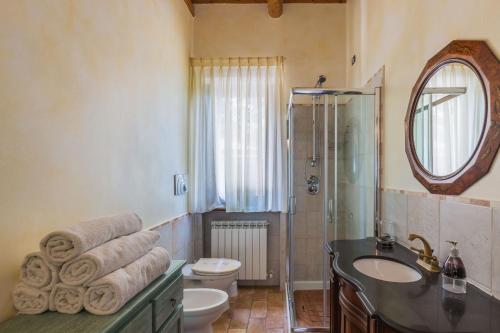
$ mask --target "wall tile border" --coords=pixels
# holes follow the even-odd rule
[[[169,219],[165,221],[159,223],[152,226],[147,227],[145,230],[156,230],[160,229],[166,225],[175,223],[177,221],[181,220],[187,216],[193,215],[189,213],[184,213],[182,214],[177,216]]]
[[[419,192],[415,191],[403,190],[388,188],[381,188],[381,192],[385,192],[398,193],[406,195],[418,196],[432,198],[465,204],[484,207],[500,207],[500,201],[493,201],[482,199],[470,198],[458,196],[444,195],[433,194],[426,192]]]
[[[195,216],[189,213],[185,213],[152,226],[145,228],[145,230],[149,230],[158,231],[160,234],[160,238],[157,243],[157,245],[165,248],[169,253],[171,258],[175,260],[180,259],[187,260],[188,263],[192,263],[196,259],[197,251],[197,234]]]

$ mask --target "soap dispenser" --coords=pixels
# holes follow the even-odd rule
[[[452,247],[449,255],[443,265],[442,272],[442,287],[446,290],[455,293],[466,293],[466,272],[465,267],[462,260],[459,256],[459,252],[457,248],[458,242],[454,241],[447,241]]]

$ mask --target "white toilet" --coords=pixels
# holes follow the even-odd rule
[[[228,294],[220,289],[197,288],[195,289],[184,289],[183,308],[184,306],[184,333],[212,333],[212,329],[211,324],[217,320],[225,311],[229,309]]]
[[[194,264],[184,266],[182,271],[184,279],[184,288],[212,288],[221,290],[227,292],[231,298],[232,297],[237,295],[237,287],[236,280],[241,264],[238,260],[221,258],[201,258]]]

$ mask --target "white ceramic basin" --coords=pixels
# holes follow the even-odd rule
[[[408,266],[391,260],[376,258],[362,258],[354,261],[353,264],[356,270],[366,275],[379,280],[404,283],[417,281],[421,279],[421,274],[416,270]]]

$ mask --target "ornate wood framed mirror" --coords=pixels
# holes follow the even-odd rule
[[[431,193],[453,195],[460,194],[488,172],[494,160],[500,145],[500,62],[485,42],[456,40],[449,44],[428,61],[415,84],[412,91],[405,121],[405,148],[413,174]]]

